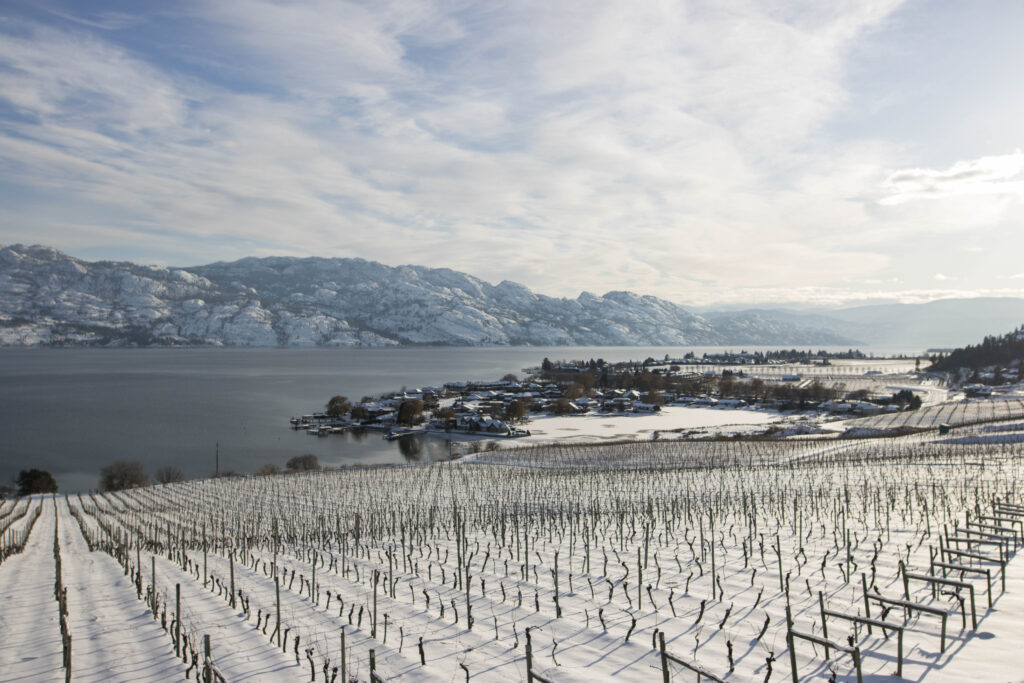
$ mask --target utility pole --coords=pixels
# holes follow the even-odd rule
[[[216,442],[215,468],[215,476],[219,476],[219,442]]]

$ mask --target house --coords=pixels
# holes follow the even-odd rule
[[[460,430],[477,433],[498,434],[510,434],[512,430],[506,423],[501,420],[481,415],[470,415],[457,417],[456,427]]]

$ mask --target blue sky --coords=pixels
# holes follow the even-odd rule
[[[690,304],[796,302],[831,304],[1023,293],[1024,93],[1017,70],[1024,61],[1024,3],[896,0],[510,3],[402,1],[65,2],[7,0],[0,12],[0,243],[42,243],[81,257],[182,265],[274,254],[338,256],[449,267],[495,282],[508,278],[553,296],[627,289]]]

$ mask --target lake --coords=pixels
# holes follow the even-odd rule
[[[418,453],[383,440],[379,433],[318,438],[289,429],[288,417],[320,410],[332,395],[343,394],[356,401],[363,396],[454,381],[498,379],[509,372],[522,376],[522,368],[538,366],[543,358],[626,360],[718,351],[720,347],[500,347],[470,348],[433,347],[393,349],[223,349],[201,348],[145,349],[0,349],[0,481],[9,481],[19,470],[34,467],[52,472],[62,491],[84,491],[97,486],[99,468],[116,460],[139,460],[151,476],[161,466],[177,466],[188,478],[212,475],[218,450],[221,471],[250,472],[269,462],[281,466],[292,456],[311,452],[326,466],[407,462],[411,459],[434,459],[449,453],[442,440],[426,440]]]

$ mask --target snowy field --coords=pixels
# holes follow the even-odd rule
[[[534,674],[551,681],[661,680],[664,665],[673,681],[696,681],[691,665],[727,681],[789,681],[794,663],[800,680],[856,681],[853,654],[824,650],[823,641],[858,652],[863,681],[891,681],[895,672],[912,681],[1020,681],[1024,670],[1024,565],[1015,555],[1024,534],[1024,443],[987,436],[1020,434],[1021,420],[964,428],[955,434],[864,440],[798,441],[636,442],[604,446],[563,445],[479,453],[462,462],[187,482],[117,493],[7,501],[0,508],[0,679],[16,681],[62,680],[68,650],[74,681],[141,681],[196,679],[206,666],[217,681],[369,681],[371,650],[377,675],[388,681],[526,681],[528,658]],[[54,587],[67,591],[63,618]],[[875,626],[855,622],[869,611]],[[204,657],[204,636],[210,637],[210,658]]]
[[[925,406],[915,411],[907,411],[843,421],[842,428],[887,429],[896,429],[902,427],[937,429],[942,423],[953,426],[968,425],[1024,417],[1024,398],[1012,396],[1004,398],[972,399],[946,402]]]
[[[764,430],[769,424],[782,421],[783,417],[778,412],[747,409],[712,408],[681,406],[665,406],[659,413],[616,413],[533,417],[525,427],[531,432],[531,436],[519,438],[509,442],[501,441],[502,446],[530,444],[535,445],[554,442],[592,442],[604,440],[618,441],[632,439],[672,438],[675,432],[698,430],[706,433],[723,432],[730,434]]]

